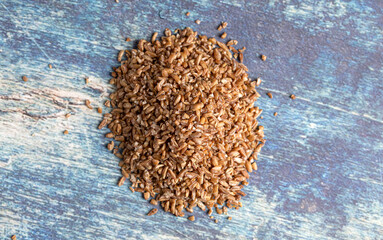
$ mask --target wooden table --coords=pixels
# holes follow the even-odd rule
[[[86,1],[0,0],[0,239],[8,239],[15,233],[19,239],[310,239],[383,239],[383,64],[383,4],[381,0],[369,1],[271,1],[224,0],[218,1],[146,1],[120,0]],[[215,223],[201,211],[195,211],[196,221],[192,223],[185,218],[177,218],[162,211],[151,217],[144,216],[152,207],[138,194],[132,194],[127,186],[116,187],[120,175],[117,158],[105,148],[107,141],[102,130],[96,130],[102,116],[95,110],[87,109],[83,101],[89,98],[94,106],[102,106],[112,88],[108,83],[112,66],[117,66],[116,56],[119,50],[133,47],[136,40],[150,37],[153,32],[190,26],[201,33],[217,37],[221,34],[216,29],[222,20],[228,22],[228,39],[238,39],[239,47],[246,46],[245,61],[252,78],[260,77],[264,81],[258,91],[263,95],[255,104],[265,110],[261,122],[265,127],[267,142],[261,153],[256,174],[252,174],[241,209],[229,211],[232,221],[228,221],[226,216],[216,216],[219,222]],[[259,59],[260,53],[268,56],[265,63]],[[273,94],[272,100],[266,96],[267,91]],[[89,77],[90,83],[85,85],[84,77]],[[298,97],[294,100],[289,98],[290,93]],[[28,77],[28,82],[21,81],[24,75]],[[197,19],[202,20],[200,25],[193,23]],[[64,118],[67,113],[73,114],[70,118]],[[67,128],[69,135],[62,135]],[[126,42],[128,36],[134,41]],[[190,17],[184,16],[190,10]]]

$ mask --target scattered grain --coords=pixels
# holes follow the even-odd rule
[[[144,199],[147,200],[150,198],[150,193],[148,192],[144,192],[143,195]]]
[[[64,116],[67,118],[71,117],[71,113],[68,113]]]
[[[17,235],[13,235],[11,238],[12,240],[16,240],[17,239],[16,236]]]
[[[256,171],[257,170],[257,166],[256,162],[253,162],[252,165],[253,170]]]
[[[271,99],[273,98],[272,92],[271,94],[269,91],[266,95]]]
[[[273,115],[276,116],[277,116],[278,113],[276,112],[275,111]]]
[[[90,100],[85,100],[85,104],[89,109],[93,109],[93,106],[92,108]]]
[[[118,182],[118,185],[119,187],[123,185],[126,179],[126,177],[121,177]]]
[[[102,114],[102,108],[100,107],[98,107],[97,110],[98,113]]]
[[[232,40],[228,41],[226,45],[228,46],[237,45],[238,43],[238,41],[236,40]]]
[[[115,135],[112,133],[108,133],[104,136],[108,138],[113,138]]]
[[[262,80],[258,77],[256,80],[256,86],[259,86],[260,85]]]
[[[111,103],[108,99],[107,101],[105,101],[104,105],[107,107],[111,107]]]
[[[125,51],[124,50],[120,50],[118,54],[118,58],[117,59],[120,63],[122,60],[123,55],[124,57],[124,53]]]
[[[188,216],[188,220],[193,221],[195,221],[195,217],[194,216],[190,216],[189,218]]]
[[[297,97],[293,94],[291,94],[290,97],[291,99],[295,100],[296,98]]]
[[[157,213],[158,211],[159,210],[155,208],[150,211],[148,211],[150,212],[146,215],[151,216]]]
[[[222,209],[221,209],[218,207],[216,207],[216,210],[217,214],[222,214],[223,213]]]
[[[193,213],[195,211],[191,208],[185,208],[186,210],[187,211],[191,213]]]
[[[242,53],[246,50],[246,47],[244,47],[238,50],[241,54]]]
[[[227,22],[222,22],[218,28],[217,27],[218,31],[222,31],[221,30],[226,28],[228,24]]]
[[[223,205],[222,210],[225,215],[227,215],[228,211],[228,209],[225,205],[224,207]]]
[[[88,84],[89,84],[90,80],[89,82],[89,78],[85,78],[85,83]]]
[[[100,129],[104,128],[107,124],[108,123],[106,119],[103,119],[105,120],[101,120],[103,121],[99,124],[98,129]]]
[[[230,216],[226,219],[231,220],[232,220],[232,216],[231,218]]]
[[[187,11],[186,16],[190,16],[190,12],[188,12]]]
[[[261,57],[262,61],[266,61],[267,57],[265,55],[261,55]]]
[[[128,37],[127,39],[126,37],[126,42],[130,42],[131,40],[132,39]]]
[[[70,131],[66,130],[62,133],[65,135],[69,134],[69,132]]]
[[[213,210],[211,209],[208,210],[208,215],[210,216],[213,212]]]
[[[223,39],[225,39],[227,37],[227,33],[225,32],[221,34],[223,35],[219,36]]]
[[[246,170],[249,172],[252,172],[253,169],[252,168],[250,160],[247,160],[245,163]]]
[[[200,24],[201,22],[198,18],[195,22],[196,24]]]
[[[53,68],[51,64],[48,64],[48,66],[51,70]]]
[[[218,223],[218,219],[215,219],[214,222],[217,223]]]
[[[107,149],[111,151],[113,150],[115,143],[114,145],[114,141],[112,141],[107,145]]]
[[[156,39],[158,35],[158,32],[155,32],[152,36],[151,42],[154,43],[155,43]]]
[[[154,199],[151,199],[150,203],[153,205],[158,205],[158,201]]]
[[[243,60],[243,53],[239,53],[239,60],[242,64]]]
[[[22,79],[25,83],[26,82],[28,81],[28,78],[25,76],[23,76]]]

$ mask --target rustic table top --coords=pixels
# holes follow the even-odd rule
[[[383,1],[339,1],[251,1],[245,0],[195,1],[144,1],[122,0],[118,3],[112,0],[94,1],[88,0],[66,1],[0,0],[0,239],[8,239],[14,234],[20,239],[382,239],[383,231],[383,42]],[[102,106],[112,88],[108,83],[112,66],[117,66],[116,55],[119,50],[132,47],[136,40],[150,37],[153,32],[190,26],[201,33],[218,37],[217,27],[221,21],[228,21],[228,39],[237,39],[240,47],[246,45],[245,62],[252,78],[260,77],[263,81],[259,91],[264,96],[255,103],[264,110],[261,124],[265,126],[266,144],[259,157],[257,174],[252,174],[241,209],[228,212],[233,221],[228,221],[226,216],[215,216],[220,220],[217,224],[200,211],[195,211],[196,221],[192,223],[185,218],[177,218],[162,211],[151,217],[144,216],[152,207],[138,194],[132,194],[127,186],[116,187],[120,174],[117,158],[105,148],[107,140],[97,126],[101,119],[96,110],[89,110],[83,102],[89,98],[94,106]],[[259,54],[267,55],[267,61],[261,62]],[[273,94],[272,100],[265,96],[268,91]],[[90,83],[85,85],[84,77],[89,77]],[[289,98],[290,93],[298,97],[294,100]],[[194,24],[196,19],[202,20],[200,25]],[[64,117],[68,112],[73,115],[68,119]],[[21,79],[24,75],[28,77],[27,83]],[[63,136],[65,128],[70,132]],[[126,42],[128,36],[134,41]]]

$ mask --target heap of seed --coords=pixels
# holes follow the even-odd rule
[[[258,169],[255,161],[265,141],[262,126],[258,126],[257,118],[263,111],[253,104],[260,95],[255,91],[256,82],[249,79],[246,66],[234,59],[227,45],[214,39],[199,35],[190,28],[176,30],[174,34],[167,28],[164,36],[157,40],[157,32],[150,41],[140,40],[137,49],[125,51],[120,67],[114,69],[110,83],[116,85],[116,91],[111,94],[109,103],[114,109],[109,113],[105,114],[99,128],[106,126],[112,131],[106,137],[114,138],[119,144],[108,144],[108,148],[114,152],[121,160],[119,164],[123,175],[118,185],[122,185],[126,178],[132,183],[131,192],[141,192],[145,198],[153,204],[160,203],[164,210],[178,216],[184,216],[184,209],[192,213],[195,206],[210,211],[219,204],[228,206],[218,211],[227,213],[227,208],[237,208],[242,206],[241,197],[246,195],[241,189],[248,184],[249,172]],[[152,215],[158,212],[154,209],[147,215]]]

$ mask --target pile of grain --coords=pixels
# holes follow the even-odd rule
[[[130,51],[121,51],[118,57],[121,64],[112,74],[111,84],[116,85],[116,91],[110,95],[110,100],[106,104],[114,108],[110,113],[105,114],[99,128],[107,125],[111,131],[107,136],[121,142],[118,146],[112,141],[108,146],[121,160],[119,164],[123,176],[119,182],[121,186],[127,178],[132,184],[131,191],[142,192],[145,199],[150,200],[152,204],[160,203],[164,210],[178,216],[184,216],[183,208],[193,213],[193,207],[198,206],[203,210],[217,207],[218,213],[226,213],[228,208],[237,208],[242,206],[240,200],[245,194],[241,189],[248,184],[249,172],[258,169],[255,160],[265,141],[262,126],[258,126],[257,118],[263,111],[253,105],[259,95],[255,90],[256,84],[248,78],[247,67],[233,58],[229,48],[233,41],[229,41],[227,45],[207,36],[199,36],[190,27],[183,30],[176,30],[174,34],[167,28],[164,36],[157,40],[157,32],[153,35],[151,42],[140,40],[137,48]],[[216,205],[227,205],[220,209]],[[156,209],[149,214],[156,214]]]

